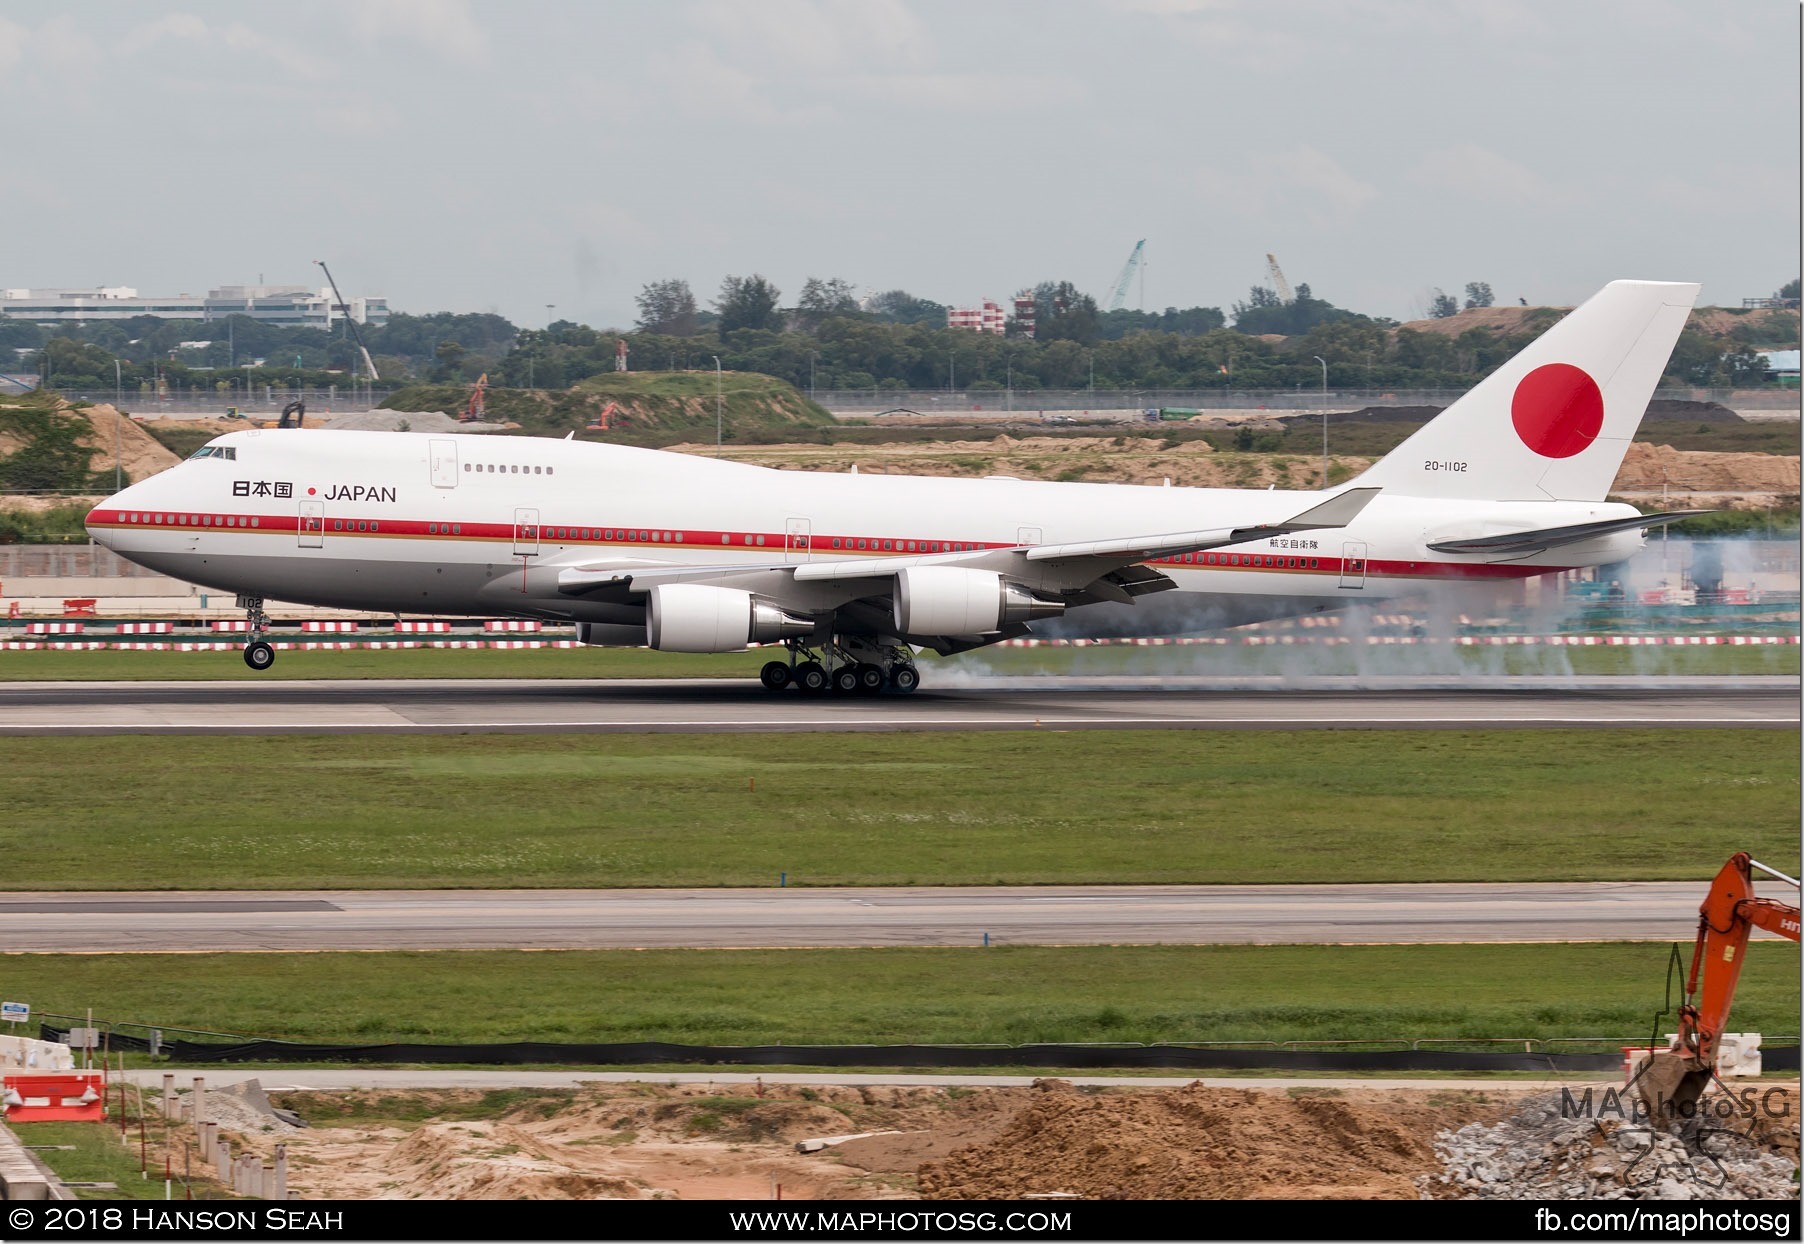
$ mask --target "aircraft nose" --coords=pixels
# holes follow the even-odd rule
[[[102,501],[90,510],[84,518],[84,525],[92,539],[105,547],[113,548],[122,514],[135,508],[133,495],[141,485],[132,485]]]

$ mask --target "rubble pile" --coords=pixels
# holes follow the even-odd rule
[[[1433,1144],[1444,1171],[1416,1178],[1423,1199],[1704,1199],[1731,1200],[1798,1199],[1795,1159],[1766,1148],[1750,1137],[1747,1119],[1729,1119],[1719,1126],[1692,1123],[1675,1133],[1634,1117],[1599,1117],[1587,1111],[1562,1110],[1562,1094],[1550,1093],[1530,1099],[1516,1114],[1494,1125],[1474,1124],[1440,1134]]]

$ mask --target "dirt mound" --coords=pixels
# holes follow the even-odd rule
[[[1680,419],[1697,423],[1722,424],[1748,422],[1740,414],[1713,401],[1698,401],[1671,399],[1654,399],[1649,402],[1646,413],[1649,419]]]
[[[1612,491],[1620,492],[1659,493],[1664,485],[1669,493],[1732,493],[1797,494],[1800,489],[1800,458],[1758,453],[1718,453],[1676,450],[1668,446],[1637,443],[1630,445]]]
[[[84,448],[93,450],[89,463],[89,470],[105,474],[113,470],[116,452],[126,482],[136,482],[176,464],[181,459],[157,441],[136,421],[107,403],[75,409],[65,400],[57,399],[50,409],[51,417],[75,425],[75,441]],[[35,434],[22,424],[11,424],[0,418],[0,458],[16,453],[34,441]]]
[[[1571,309],[1511,306],[1493,306],[1463,310],[1452,316],[1405,322],[1399,326],[1399,331],[1413,331],[1454,337],[1477,328],[1487,329],[1500,335],[1511,335],[1529,331],[1538,324],[1555,322]],[[1549,315],[1550,309],[1558,313]]]
[[[1387,1102],[1383,1108],[1327,1091],[1290,1096],[1192,1085],[1164,1092],[1082,1093],[1064,1081],[1039,1081],[1031,1101],[994,1140],[964,1148],[919,1168],[919,1190],[928,1199],[1014,1199],[1034,1193],[1063,1192],[1101,1199],[1331,1198],[1416,1198],[1414,1178],[1440,1165],[1423,1125],[1446,1111],[1422,1102]]]

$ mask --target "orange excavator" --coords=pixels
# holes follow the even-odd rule
[[[1754,896],[1752,871],[1756,868],[1797,888],[1800,882],[1738,851],[1723,865],[1700,908],[1698,930],[1683,1002],[1678,1011],[1678,1035],[1671,1049],[1655,1051],[1640,1063],[1633,1084],[1650,1117],[1667,1125],[1694,1116],[1697,1101],[1716,1073],[1721,1043],[1751,932],[1758,927],[1795,941],[1800,941],[1800,907]]]
[[[486,371],[476,381],[465,409],[458,417],[458,422],[479,422],[485,418],[485,393],[488,383]]]

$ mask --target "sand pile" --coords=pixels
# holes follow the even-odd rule
[[[1335,1090],[1297,1091],[1294,1096],[1193,1085],[1165,1092],[1092,1094],[1078,1091],[1064,1080],[1041,1080],[1030,1102],[994,1140],[959,1150],[943,1160],[922,1165],[918,1173],[919,1192],[928,1199],[1006,1199],[1055,1192],[1105,1199],[1315,1198],[1353,1199],[1416,1198],[1415,1176],[1439,1164],[1423,1122],[1448,1109],[1400,1099],[1382,1105],[1344,1097]],[[1485,1107],[1473,1102],[1467,1109],[1482,1115]]]
[[[1797,494],[1800,489],[1800,457],[1753,453],[1721,453],[1677,450],[1669,446],[1633,443],[1628,450],[1612,491],[1658,494],[1664,485],[1670,495],[1694,493]],[[1680,497],[1674,504],[1684,504]]]

